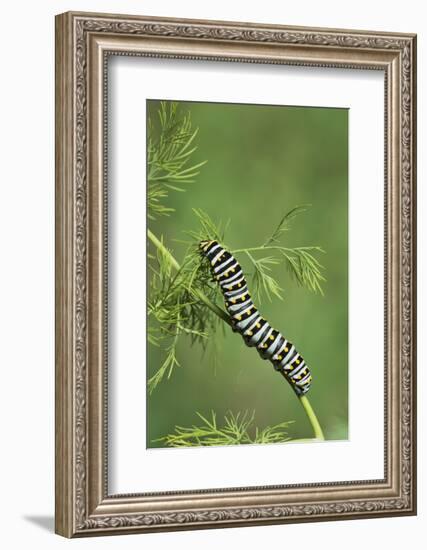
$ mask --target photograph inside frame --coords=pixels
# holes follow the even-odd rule
[[[348,109],[336,108],[151,100],[147,100],[147,141],[146,145],[147,181],[147,448],[162,448],[285,443],[348,439]]]

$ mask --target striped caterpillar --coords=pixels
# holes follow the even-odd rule
[[[233,330],[241,335],[248,346],[255,347],[263,359],[267,359],[273,364],[274,368],[284,376],[299,397],[303,395],[310,389],[312,377],[309,369],[304,360],[294,347],[280,332],[275,329],[262,317],[253,303],[240,265],[230,252],[225,249],[216,241],[201,241],[199,245],[202,255],[208,259],[213,276],[220,286],[224,299],[226,308],[231,319]]]

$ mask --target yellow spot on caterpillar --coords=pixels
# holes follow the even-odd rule
[[[282,360],[282,356],[280,354],[277,358],[279,361]]]
[[[237,315],[236,318],[236,319],[240,321],[241,319],[241,315]]]
[[[274,340],[274,336],[272,335],[270,335],[270,340]]]
[[[252,331],[247,331],[246,334],[250,336],[252,336],[253,332],[252,334]]]
[[[241,298],[241,301],[244,302],[245,300],[245,295],[243,294]]]
[[[296,362],[296,364],[299,364],[300,363],[300,359],[297,359]]]
[[[285,352],[288,352],[289,350],[289,349],[287,346],[285,349]]]
[[[231,271],[233,274],[235,272],[235,268],[232,268]]]
[[[237,286],[240,288],[241,287],[241,283],[240,282]]]
[[[257,323],[256,326],[256,328],[260,328],[261,327],[260,323]]]
[[[234,305],[236,303],[236,299],[232,299],[231,301]]]

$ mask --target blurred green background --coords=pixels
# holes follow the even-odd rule
[[[275,273],[284,291],[284,300],[263,301],[259,308],[265,318],[295,344],[312,371],[313,381],[308,396],[322,426],[326,440],[347,439],[348,433],[348,111],[344,109],[179,102],[181,114],[190,112],[193,126],[200,129],[196,140],[198,148],[191,162],[207,161],[195,183],[189,185],[185,193],[171,192],[167,204],[177,210],[169,217],[162,216],[154,221],[149,220],[149,227],[157,236],[161,235],[179,262],[186,248],[174,239],[186,239],[184,232],[199,227],[191,208],[201,208],[215,220],[231,220],[225,240],[233,249],[260,245],[273,231],[283,214],[298,205],[311,204],[309,210],[296,218],[285,238],[286,246],[321,246],[327,253],[319,256],[327,280],[323,285],[324,297],[298,286],[284,266],[275,267]],[[152,441],[174,431],[175,425],[188,426],[198,422],[196,411],[208,416],[211,410],[216,411],[219,424],[227,411],[255,411],[255,424],[261,428],[294,419],[289,433],[292,438],[313,437],[312,428],[290,385],[273,368],[270,362],[263,361],[255,351],[245,346],[240,336],[226,327],[215,336],[219,353],[217,365],[212,355],[182,338],[178,347],[178,358],[182,366],[174,369],[171,379],[162,381],[150,396],[147,392],[147,447],[164,446]],[[161,366],[164,356],[161,349],[149,345],[147,361],[149,377]],[[159,101],[150,100],[147,107],[149,116],[156,120]]]

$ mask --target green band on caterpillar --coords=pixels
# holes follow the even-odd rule
[[[255,347],[262,358],[270,361],[276,370],[284,376],[298,396],[304,395],[310,388],[312,377],[309,369],[304,360],[292,344],[280,332],[273,328],[260,314],[254,304],[249,293],[247,283],[240,265],[230,252],[225,249],[216,240],[210,241],[201,241],[199,246],[202,254],[210,263],[212,274],[220,286],[225,302],[226,309],[231,318],[233,330],[241,335],[248,346]]]

